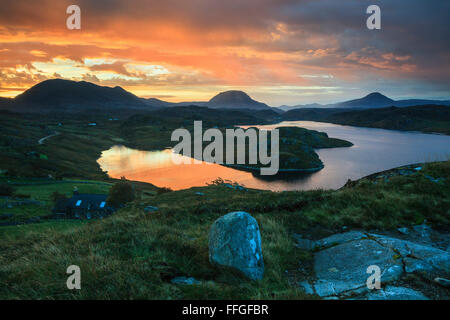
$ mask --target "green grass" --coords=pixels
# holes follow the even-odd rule
[[[69,197],[73,194],[74,187],[78,187],[77,188],[80,193],[107,194],[112,185],[112,183],[84,180],[65,180],[61,181],[58,181],[47,184],[28,185],[22,186],[16,186],[17,190],[16,192],[22,194],[26,194],[37,200],[43,201],[47,201],[51,200],[51,196],[53,192],[58,192],[65,195]]]
[[[372,178],[363,179],[337,191],[275,192],[251,190],[240,191],[217,185],[161,194],[152,193],[140,194],[135,202],[106,219],[71,225],[67,222],[54,222],[51,227],[32,226],[10,227],[0,235],[0,298],[7,299],[237,299],[299,299],[312,298],[292,284],[309,277],[312,255],[294,247],[293,232],[316,238],[343,231],[341,227],[373,229],[389,229],[421,223],[425,220],[435,228],[448,227],[450,218],[450,162],[426,164],[422,170],[409,176],[392,176],[388,180]],[[208,260],[208,237],[210,227],[214,220],[229,212],[238,210],[247,211],[255,217],[260,225],[265,266],[265,275],[262,281],[250,281],[235,273],[223,271],[211,265]],[[82,274],[82,290],[75,292],[67,290],[65,269],[72,264],[80,266]],[[171,284],[170,279],[177,276],[192,276],[204,282],[199,286],[183,286]],[[143,209],[148,205],[160,207],[158,212],[146,214]],[[445,179],[438,183],[430,181],[426,176]],[[204,196],[195,195],[199,190]],[[57,223],[64,223],[57,229]],[[28,228],[33,230],[20,233]]]
[[[0,207],[0,215],[5,214],[13,214],[13,216],[6,219],[0,220],[0,222],[24,222],[31,218],[39,216],[41,217],[50,215],[54,206],[52,195],[55,191],[68,197],[72,197],[74,187],[77,187],[79,193],[108,194],[110,189],[113,184],[105,182],[84,180],[64,180],[60,181],[50,180],[27,180],[23,178],[18,179],[10,178],[0,178],[0,183],[8,183],[16,189],[14,194],[20,194],[30,196],[26,199],[16,198],[12,197],[0,199],[0,204],[13,203],[11,204],[25,200],[37,200],[41,204],[35,204],[13,205],[12,208],[4,207]]]
[[[62,234],[66,232],[72,232],[76,230],[87,223],[86,221],[76,220],[69,220],[65,221],[54,221],[31,224],[12,226],[0,227],[0,241],[9,242],[29,240],[36,239],[42,239],[42,234],[49,233],[55,233]]]

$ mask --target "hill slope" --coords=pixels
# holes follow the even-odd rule
[[[398,130],[415,131],[432,132],[450,134],[450,107],[445,106],[425,105],[424,106],[402,107],[395,107],[361,110],[332,108],[334,109],[297,109],[289,111],[283,114],[282,118],[287,121],[304,120],[327,122],[345,125],[379,128]]]
[[[267,105],[263,103],[254,100],[244,92],[240,91],[227,91],[218,94],[210,100],[207,104],[208,106],[213,108],[230,109],[241,109],[264,110],[270,110],[271,108]]]
[[[356,99],[348,101],[343,102],[336,104],[336,107],[353,108],[376,108],[389,106],[394,105],[395,101],[381,94],[381,93],[376,92],[368,95],[360,99]]]
[[[346,108],[363,109],[382,108],[394,106],[397,107],[407,107],[421,105],[443,105],[450,106],[450,101],[446,100],[436,100],[418,99],[396,100],[389,98],[382,94],[378,92],[373,92],[364,97],[359,99],[355,99],[337,103],[324,105],[315,103],[302,105],[288,106],[284,105],[277,108],[277,109],[285,111],[289,111],[302,108],[306,108],[308,109],[315,108],[319,108],[323,109],[328,108]]]
[[[89,109],[131,108],[140,109],[149,107],[138,97],[118,86],[113,88],[100,86],[84,81],[79,82],[59,79],[55,79],[42,82],[25,91],[14,99],[14,109],[19,110],[25,109],[32,111],[38,110],[79,111]]]
[[[208,101],[194,101],[186,102],[172,103],[157,99],[153,98],[145,99],[145,103],[152,106],[157,107],[164,107],[197,106],[206,107],[216,109],[232,109],[267,110],[273,110],[277,112],[276,108],[272,108],[265,104],[252,99],[249,95],[242,91],[231,90],[233,91],[228,91],[222,92],[212,98]]]

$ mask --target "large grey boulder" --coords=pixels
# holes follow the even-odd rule
[[[209,258],[211,263],[221,266],[229,267],[238,270],[252,280],[259,280],[263,278],[264,266],[261,245],[261,238],[258,223],[251,215],[245,212],[232,212],[220,218],[214,222],[210,230],[209,247]]]

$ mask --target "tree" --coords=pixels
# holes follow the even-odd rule
[[[67,199],[66,195],[58,192],[56,191],[52,193],[51,197],[54,202],[56,202],[62,199]]]
[[[128,182],[124,180],[121,181],[116,183],[110,190],[109,195],[107,200],[108,204],[109,205],[117,208],[122,206],[129,202],[133,201],[135,198],[135,194],[134,187]]]

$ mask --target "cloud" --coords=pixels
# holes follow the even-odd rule
[[[381,0],[376,2],[382,9],[382,30],[370,31],[365,27],[366,9],[373,1],[363,0],[336,1],[332,0],[230,0],[226,1],[212,0],[131,0],[126,2],[117,0],[75,1],[81,8],[82,31],[68,31],[65,25],[66,7],[74,1],[28,0],[0,1],[0,86],[15,88],[27,86],[56,73],[65,78],[90,79],[96,83],[109,84],[114,81],[135,92],[173,96],[194,94],[193,87],[207,86],[212,93],[218,87],[273,88],[277,86],[310,87],[340,87],[339,92],[330,93],[324,89],[323,94],[339,101],[339,95],[354,95],[354,87],[362,93],[378,86],[377,91],[396,89],[400,96],[421,84],[428,91],[418,95],[450,94],[450,21],[447,16],[450,9],[450,2],[445,0],[425,1]],[[289,102],[293,94],[280,89],[273,96],[266,94],[272,102]],[[93,60],[101,62],[94,64],[86,63]],[[61,61],[71,61],[69,67]],[[331,75],[331,78],[313,75]],[[142,70],[135,66],[148,66]],[[161,92],[165,85],[167,92]],[[263,93],[258,88],[253,91]]]

